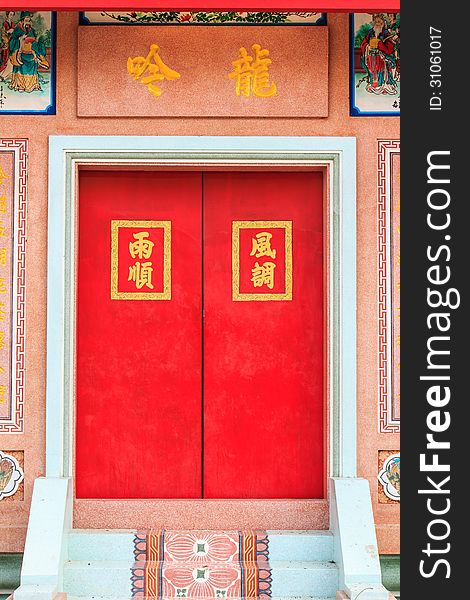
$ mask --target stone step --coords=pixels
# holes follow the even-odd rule
[[[134,555],[134,544],[135,532],[131,530],[107,530],[85,529],[75,529],[70,532],[68,536],[68,556],[70,561],[127,560],[130,564],[135,560]]]
[[[72,596],[68,595],[68,600],[136,600],[128,596],[95,596],[97,595],[89,596]],[[308,596],[291,596],[289,597],[274,597],[270,600],[336,600],[336,598],[323,598]],[[176,600],[174,599],[170,599],[149,597],[148,597],[138,599],[140,600]],[[199,598],[187,598],[183,600],[202,600]],[[203,600],[220,600],[220,598],[207,598]],[[229,599],[232,600],[246,600],[248,599],[234,598]]]
[[[134,540],[135,532],[131,530],[73,530],[69,535],[69,560],[74,561],[87,560],[91,561],[102,560],[127,560],[131,563],[134,559]],[[268,531],[269,543],[269,554],[270,560],[308,561],[328,561],[333,559],[333,537],[330,531]]]
[[[164,561],[137,561],[131,564],[131,568],[136,569],[142,569],[146,567],[150,567],[155,569],[159,568],[163,565],[167,568],[173,568],[193,570],[199,568],[222,568],[235,569],[239,568],[239,561],[226,562],[216,561],[188,562],[166,560]],[[289,562],[296,563],[300,561],[272,561],[268,562],[263,559],[255,562],[249,561],[244,562],[244,568],[256,568],[267,569],[272,568],[272,564],[277,564],[280,562]],[[80,561],[84,563],[88,561]]]
[[[270,561],[270,566],[272,578],[272,593],[274,597],[286,598],[311,596],[321,598],[329,598],[334,597],[338,588],[338,570],[336,565],[330,562],[275,561]],[[64,590],[71,595],[117,597],[125,597],[130,595],[131,585],[131,563],[127,561],[74,561],[65,563],[64,572]],[[186,566],[186,568],[193,570],[194,566]],[[219,563],[218,568],[223,567],[223,563]]]

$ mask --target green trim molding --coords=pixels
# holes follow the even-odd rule
[[[389,591],[394,593],[399,600],[400,584],[400,555],[380,555],[380,561],[382,576],[382,581],[385,588]]]
[[[0,600],[5,600],[11,593],[13,591],[19,587],[22,563],[23,559],[23,554],[15,553],[0,553]]]

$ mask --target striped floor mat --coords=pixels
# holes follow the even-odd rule
[[[208,531],[202,532],[149,531],[137,534],[135,538],[135,563],[132,569],[132,596],[134,600],[148,598],[166,600],[181,598],[194,600],[213,599],[226,599],[267,600],[271,598],[271,571],[269,565],[269,540],[266,532],[241,531],[223,532]]]

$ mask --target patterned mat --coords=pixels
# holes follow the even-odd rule
[[[137,533],[134,543],[135,564],[132,569],[132,592],[134,600],[140,600],[147,598],[166,600],[181,598],[192,600],[238,598],[248,600],[267,600],[271,598],[271,570],[269,566],[269,540],[266,532],[241,531],[225,532],[178,532],[161,530]]]

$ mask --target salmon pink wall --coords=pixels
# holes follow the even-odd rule
[[[398,504],[379,504],[377,479],[379,450],[399,450],[399,436],[395,434],[379,434],[378,422],[377,251],[377,149],[379,139],[399,140],[399,119],[395,117],[349,117],[349,23],[347,14],[329,14],[329,118],[311,119],[266,118],[262,119],[180,118],[77,118],[77,47],[78,13],[59,13],[57,20],[57,116],[0,116],[0,137],[29,138],[28,225],[27,265],[27,317],[25,435],[0,435],[0,449],[11,451],[24,451],[25,484],[23,501],[0,502],[0,551],[22,551],[26,529],[34,479],[45,474],[45,423],[47,203],[48,135],[236,135],[356,136],[357,140],[358,218],[358,446],[358,475],[369,479],[374,507],[381,553],[399,553],[398,527],[399,509]],[[96,73],[96,86],[100,86],[100,74]]]

